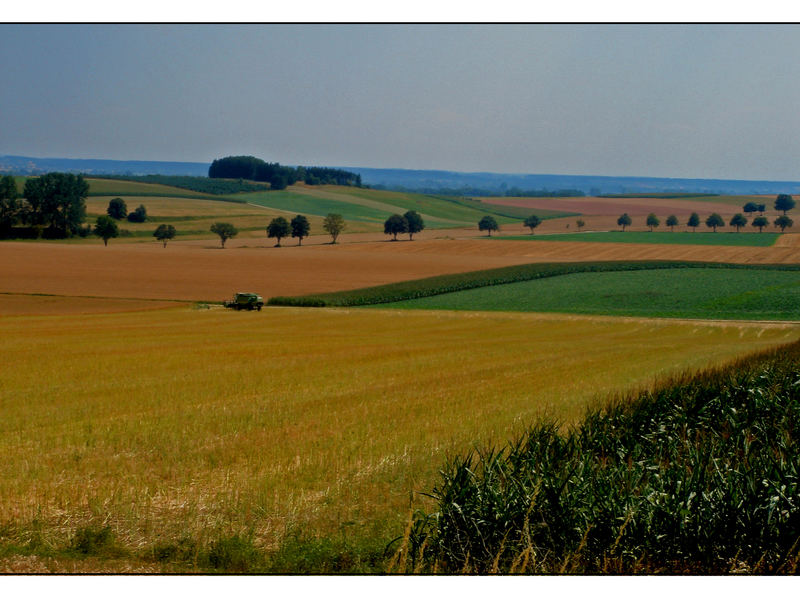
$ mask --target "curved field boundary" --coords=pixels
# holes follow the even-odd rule
[[[317,307],[330,306],[353,306],[379,304],[432,296],[458,291],[576,273],[688,268],[716,268],[800,271],[800,265],[745,265],[711,262],[651,261],[633,261],[621,262],[544,263],[537,263],[447,275],[334,293],[286,297],[273,297],[268,300],[268,305]]]

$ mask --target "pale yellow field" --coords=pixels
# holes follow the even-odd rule
[[[176,197],[124,197],[128,211],[132,213],[141,203],[147,209],[148,221],[144,223],[133,223],[126,220],[118,221],[118,227],[134,232],[153,232],[160,222],[172,223],[182,238],[216,238],[210,231],[211,224],[220,221],[229,222],[240,230],[239,238],[263,237],[266,242],[266,227],[273,218],[281,216],[289,220],[297,214],[250,204]],[[93,223],[97,216],[106,214],[110,200],[117,196],[97,196],[86,199],[87,213],[87,222]],[[323,217],[307,216],[313,231],[322,232]],[[118,243],[132,239],[120,238],[111,243]],[[199,232],[187,236],[185,232]]]
[[[588,404],[615,390],[649,385],[658,376],[726,361],[742,354],[800,338],[798,327],[785,324],[705,323],[536,315],[369,310],[268,308],[254,313],[179,308],[132,313],[0,318],[0,402],[3,418],[0,422],[0,543],[22,543],[36,531],[56,547],[86,523],[110,525],[123,546],[134,550],[189,536],[202,543],[224,533],[253,532],[258,545],[270,550],[293,528],[318,536],[367,535],[390,537],[402,534],[411,491],[429,491],[446,454],[491,441],[502,443],[535,417],[548,413],[567,423],[580,416]]]

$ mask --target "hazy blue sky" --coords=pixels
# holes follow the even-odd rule
[[[3,76],[0,88],[0,153],[49,157],[206,161],[232,154],[252,154],[270,161],[295,164],[506,172],[800,180],[800,25],[709,25],[295,25],[0,25],[0,57]]]

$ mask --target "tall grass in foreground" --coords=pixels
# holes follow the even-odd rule
[[[607,408],[591,411],[579,425],[563,434],[553,422],[541,422],[503,449],[485,449],[449,459],[432,494],[438,506],[433,514],[419,514],[408,534],[406,549],[409,568],[444,571],[489,572],[750,572],[773,573],[795,572],[800,564],[800,487],[798,457],[800,438],[800,344],[795,343],[725,367],[675,378],[652,391],[616,399]]]

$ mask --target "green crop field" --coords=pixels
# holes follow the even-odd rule
[[[800,345],[795,343],[736,361],[727,366],[667,380],[646,391],[619,397],[600,410],[590,412],[579,424],[565,432],[545,418],[502,448],[477,447],[445,461],[439,481],[429,494],[437,500],[434,512],[419,511],[409,539],[406,564],[418,572],[503,573],[693,573],[796,574],[800,568],[797,457],[800,446],[797,424],[800,419],[800,405],[797,394]]]
[[[344,200],[324,198],[302,192],[280,190],[282,191],[250,193],[241,195],[247,202],[253,204],[282,211],[295,212],[299,214],[323,216],[329,213],[340,213],[346,221],[352,220],[376,222],[382,223],[391,213],[380,209],[351,202]]]
[[[289,189],[280,191],[240,194],[235,197],[257,205],[285,211],[295,211],[302,214],[324,216],[329,213],[340,213],[346,220],[361,221],[382,224],[389,215],[396,213],[401,214],[409,210],[415,210],[423,216],[427,228],[447,228],[473,226],[486,214],[492,214],[500,224],[518,223],[520,219],[498,213],[495,207],[478,203],[472,204],[428,195],[335,186],[309,186],[304,188]],[[560,216],[564,214],[548,211],[548,215],[543,214],[542,218]]]
[[[216,200],[226,199],[227,197],[216,196],[209,194],[203,194],[195,191],[159,184],[120,180],[87,178],[86,180],[90,187],[89,196],[126,196],[149,197],[174,197],[197,198]]]
[[[755,231],[729,232],[690,232],[608,231],[606,232],[588,232],[565,234],[527,235],[515,236],[492,236],[492,240],[546,241],[551,242],[587,242],[610,243],[654,244],[742,246],[766,247],[772,246],[781,234],[777,233],[759,233]]]
[[[493,214],[505,218],[502,223],[512,223],[520,221],[531,214],[531,209],[518,207],[487,204],[477,199],[458,198],[447,196],[383,191],[379,190],[352,188],[345,188],[347,195],[379,202],[396,207],[402,211],[413,210],[435,218],[464,221],[470,223],[476,222],[486,214]],[[578,214],[551,210],[537,210],[536,214],[542,219],[558,218]]]
[[[799,272],[755,269],[696,268],[594,273],[578,273],[516,283],[486,287],[380,305],[382,307],[483,311],[511,311],[598,314],[625,316],[715,319],[800,320],[800,276]]]

